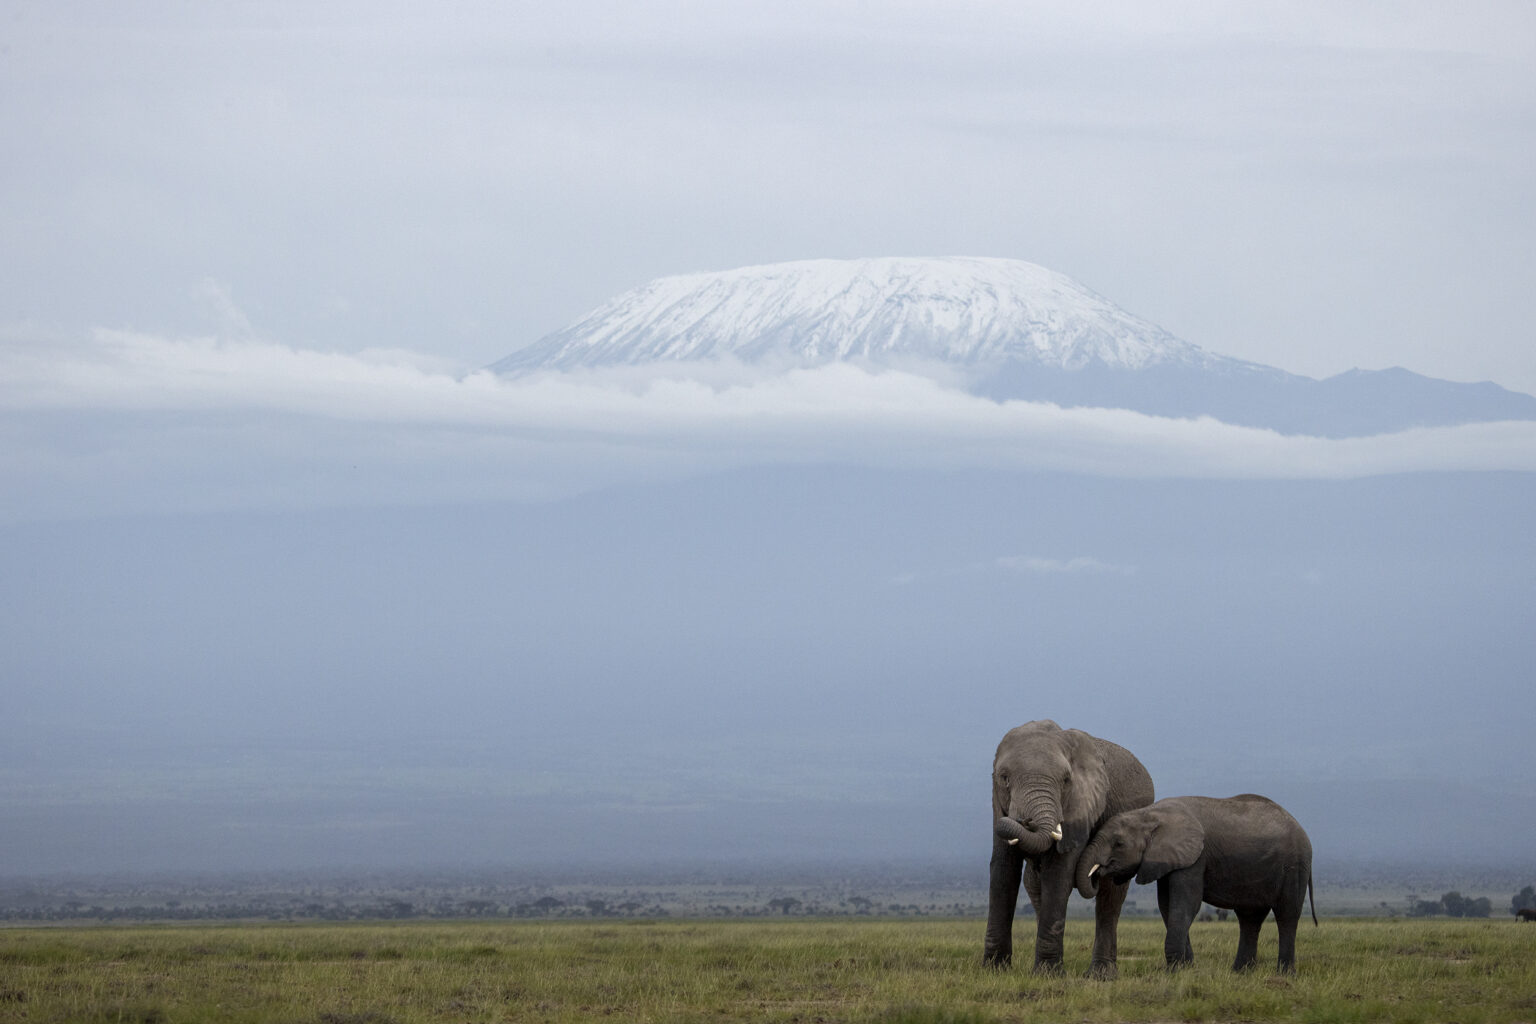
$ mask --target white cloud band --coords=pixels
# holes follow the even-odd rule
[[[397,487],[366,486],[370,472],[410,481],[413,500],[557,494],[627,479],[758,463],[844,463],[907,467],[961,466],[1064,471],[1128,477],[1341,478],[1419,471],[1536,470],[1536,422],[1498,422],[1339,440],[1290,436],[1210,420],[1175,420],[1130,412],[978,398],[914,373],[875,372],[843,364],[764,375],[739,366],[717,366],[707,373],[623,371],[502,378],[484,371],[456,374],[429,359],[399,352],[328,353],[263,342],[168,338],[101,330],[87,340],[42,340],[16,332],[0,340],[0,417],[6,439],[0,474],[46,491],[50,481],[87,480],[109,449],[113,476],[130,485],[136,475],[174,485],[180,469],[196,480],[213,436],[225,460],[251,459],[253,473],[274,475],[265,493],[286,494],[290,473],[323,478],[328,467],[358,467],[359,492],[339,487],[336,500],[390,499]],[[25,514],[26,501],[13,499],[9,514]]]

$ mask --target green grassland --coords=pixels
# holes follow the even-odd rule
[[[1282,977],[1268,967],[1238,975],[1228,969],[1237,939],[1235,922],[1197,923],[1192,936],[1197,964],[1174,974],[1162,969],[1162,925],[1146,918],[1122,922],[1120,980],[1101,983],[1084,978],[1092,924],[1076,920],[1069,924],[1066,975],[1036,978],[1026,969],[990,971],[980,965],[982,922],[972,919],[842,919],[594,921],[508,921],[26,927],[0,930],[0,1022],[255,1022],[283,1024],[412,1024],[416,1022],[631,1021],[857,1021],[961,1022],[1048,1021],[1536,1021],[1536,927],[1503,918],[1488,920],[1330,918],[1298,936],[1299,973]],[[1276,941],[1272,923],[1266,926],[1260,957],[1272,965]],[[1031,922],[1020,919],[1016,929],[1027,959]]]

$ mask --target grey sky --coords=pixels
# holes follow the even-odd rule
[[[317,349],[406,348],[477,366],[566,323],[615,292],[662,274],[816,256],[981,254],[1025,258],[1066,272],[1130,310],[1210,349],[1314,375],[1388,366],[1536,391],[1529,327],[1536,309],[1536,213],[1527,183],[1536,173],[1536,14],[1528,4],[1092,4],[704,4],[222,5],[20,4],[9,5],[0,71],[0,217],[8,243],[0,260],[0,323],[44,329],[128,328],[179,336],[230,328],[203,283],[218,283],[257,332],[290,345]]]

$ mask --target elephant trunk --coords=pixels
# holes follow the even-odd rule
[[[1075,883],[1080,895],[1087,899],[1093,899],[1097,896],[1099,883],[1104,877],[1102,866],[1103,849],[1101,843],[1094,841],[1084,850],[1077,863]]]
[[[1010,844],[1018,846],[1026,856],[1038,856],[1049,850],[1054,840],[1050,833],[1034,831],[1026,828],[1018,821],[1009,817],[1001,817],[996,822],[995,833]]]
[[[1054,843],[1062,838],[1059,805],[1048,789],[1032,789],[1022,793],[1008,808],[1008,813],[997,820],[995,827],[996,834],[1019,848],[1028,856],[1038,856],[1048,851]]]

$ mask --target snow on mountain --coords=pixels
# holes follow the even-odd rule
[[[1208,366],[1222,360],[1129,313],[1062,274],[1023,261],[987,258],[810,260],[662,278],[615,297],[571,325],[502,360],[492,368],[503,372],[535,367],[560,369],[732,356],[750,362],[770,360],[809,364],[855,359],[871,361],[926,360],[976,367],[1016,360],[1070,371],[1093,365],[1130,370],[1168,362]]]
[[[490,366],[501,373],[735,360],[775,368],[853,361],[872,367],[941,368],[978,396],[1133,410],[1170,417],[1206,416],[1290,434],[1360,436],[1415,427],[1509,419],[1536,419],[1536,399],[1489,384],[1460,384],[1423,377],[1404,370],[1353,371],[1322,381],[1211,353],[1116,305],[1062,274],[1018,259],[959,258],[810,260],[661,278],[617,296],[580,319]]]

